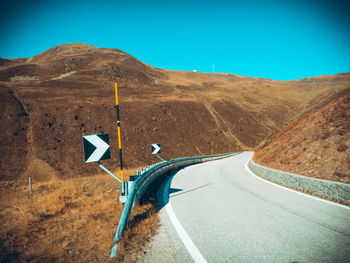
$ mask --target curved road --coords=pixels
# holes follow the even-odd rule
[[[160,198],[165,205],[160,212],[162,226],[149,247],[138,262],[350,262],[350,208],[301,194],[270,183],[255,176],[248,171],[246,167],[247,161],[252,157],[252,152],[245,152],[238,155],[224,159],[187,167],[177,173],[163,185],[163,194]]]

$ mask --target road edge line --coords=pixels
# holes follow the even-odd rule
[[[291,192],[317,200],[322,201],[326,203],[341,207],[343,208],[350,209],[350,207],[334,202],[327,200],[314,196],[306,194],[302,192],[297,191],[281,185],[274,183],[263,178],[259,176],[254,173],[249,169],[248,164],[251,159],[254,156],[252,155],[251,155],[245,165],[246,170],[254,177],[266,183],[268,183],[275,186]]]
[[[189,236],[176,216],[174,211],[173,210],[168,197],[169,195],[169,190],[170,184],[172,180],[175,175],[170,178],[169,178],[167,183],[165,186],[163,193],[163,201],[168,200],[167,204],[165,206],[168,216],[175,229],[184,245],[194,261],[197,263],[207,263],[206,259],[204,257],[200,252],[193,242]]]

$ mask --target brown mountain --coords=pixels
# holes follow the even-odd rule
[[[162,143],[162,157],[168,159],[183,156],[209,154],[211,150],[210,140],[214,140],[214,153],[218,153],[255,148],[270,134],[286,124],[325,105],[333,99],[350,91],[350,73],[288,81],[279,81],[239,76],[232,74],[214,74],[179,71],[170,71],[152,67],[119,50],[94,47],[86,44],[68,44],[58,46],[31,58],[9,59],[0,59],[0,143],[2,147],[0,154],[0,179],[5,180],[23,178],[31,175],[38,180],[54,175],[68,177],[100,172],[96,164],[83,164],[82,135],[103,132],[109,133],[112,147],[112,160],[103,162],[111,169],[117,169],[119,165],[116,134],[116,120],[114,90],[114,82],[118,82],[123,150],[126,169],[132,169],[159,161],[150,152],[150,143]]]
[[[307,176],[343,182],[350,184],[350,92],[340,98],[336,99],[315,112],[308,114],[302,118],[284,127],[268,138],[263,146],[256,152],[254,157],[257,162],[270,167]]]

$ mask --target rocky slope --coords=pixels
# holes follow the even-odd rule
[[[214,140],[214,153],[219,153],[244,149],[253,149],[267,136],[287,123],[319,108],[350,90],[350,74],[341,74],[290,81],[279,81],[238,76],[233,74],[208,74],[192,72],[170,71],[152,67],[119,50],[100,48],[77,43],[58,46],[31,58],[10,59],[0,59],[0,143],[2,147],[0,154],[0,180],[7,180],[25,178],[30,175],[39,180],[54,176],[69,177],[100,172],[96,164],[84,164],[82,148],[82,136],[93,133],[109,132],[112,149],[112,160],[104,162],[107,167],[117,170],[119,163],[116,130],[116,122],[114,90],[114,82],[118,82],[123,150],[126,169],[132,169],[159,161],[150,152],[150,143],[162,143],[162,158],[167,159],[183,156],[209,154],[211,150],[210,140]]]
[[[350,93],[349,93],[331,102],[315,112],[311,113],[296,121],[284,127],[267,139],[264,145],[255,154],[254,159],[259,163],[273,168],[316,178],[338,181],[345,183],[350,183]]]

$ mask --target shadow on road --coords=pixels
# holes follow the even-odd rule
[[[174,188],[170,188],[169,190],[169,194],[175,193],[181,191],[183,191],[183,189]]]
[[[170,198],[171,198],[181,195],[191,192],[195,191],[197,190],[208,186],[212,184],[210,183],[203,185],[189,190],[176,194],[170,196]],[[169,194],[172,194],[172,191],[170,191],[174,188],[170,188],[169,190]],[[183,191],[182,189],[178,189],[176,190]],[[174,191],[177,192],[179,191]]]
[[[143,196],[139,202],[140,204],[144,204],[151,203],[155,204],[157,211],[161,210],[168,203],[170,198],[189,193],[211,185],[211,182],[194,188],[189,190],[184,191],[184,189],[174,188],[170,188],[171,181],[177,172],[181,171],[182,169],[177,170],[179,171],[171,171],[161,177],[157,178],[148,188]]]

